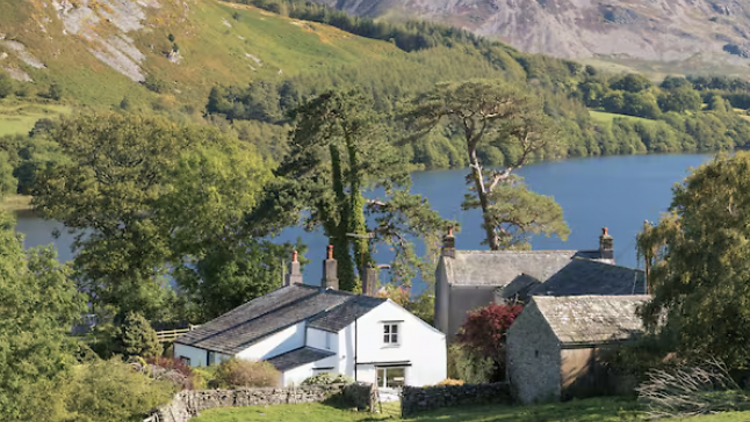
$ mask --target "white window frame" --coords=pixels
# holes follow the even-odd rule
[[[401,342],[402,331],[400,328],[401,323],[395,322],[383,322],[383,329],[381,333],[383,340],[383,344],[387,347],[396,347],[400,346]]]

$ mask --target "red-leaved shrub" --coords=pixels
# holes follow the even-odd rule
[[[175,359],[171,357],[157,356],[159,357],[149,357],[144,360],[151,366],[151,373],[155,378],[168,379],[182,389],[192,390],[194,387],[194,382],[195,374],[187,363],[179,359]]]

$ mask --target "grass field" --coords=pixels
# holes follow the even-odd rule
[[[383,413],[373,415],[338,409],[319,404],[308,404],[218,409],[206,411],[193,422],[311,422],[378,421],[449,422],[622,422],[642,420],[635,401],[628,399],[609,398],[574,401],[558,404],[527,406],[479,406],[444,409],[419,415],[413,418],[399,419],[397,404],[388,404]],[[750,422],[750,412],[736,412],[683,419],[690,422]]]
[[[15,195],[10,195],[0,200],[0,210],[7,211],[15,213],[28,213],[32,211],[31,202],[32,198],[31,196]]]
[[[639,121],[647,124],[653,122],[653,120],[637,117],[619,114],[600,111],[590,110],[589,112],[591,117],[594,122],[601,124],[607,125],[611,125],[614,118],[621,118],[634,121]]]
[[[18,134],[26,134],[33,128],[35,123],[40,119],[45,118],[55,118],[62,114],[67,114],[71,112],[71,108],[63,105],[36,104],[32,103],[5,104],[0,102],[0,136]]]

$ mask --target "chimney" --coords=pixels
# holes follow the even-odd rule
[[[337,275],[337,261],[333,257],[333,246],[329,245],[327,248],[327,256],[323,263],[323,277],[321,283],[321,288],[326,289],[339,290],[339,281]]]
[[[286,276],[284,286],[289,286],[295,284],[303,284],[303,280],[302,275],[300,268],[300,264],[298,260],[298,252],[295,250],[292,255],[292,260],[290,264],[289,272]]]
[[[447,234],[443,238],[443,245],[441,249],[441,256],[455,258],[455,238],[453,234],[453,229],[449,227]]]
[[[362,294],[366,296],[374,296],[377,292],[379,285],[378,269],[371,265],[369,265],[366,270],[365,275],[364,281],[362,287]]]
[[[600,259],[605,260],[610,260],[614,265],[614,259],[613,238],[608,233],[608,228],[604,227],[602,230],[602,234],[599,239],[599,245]]]

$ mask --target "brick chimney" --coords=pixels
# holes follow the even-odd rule
[[[333,245],[329,245],[327,248],[327,256],[323,263],[323,277],[321,283],[321,288],[326,289],[339,290],[339,281],[337,275],[337,261],[333,257]]]
[[[303,280],[299,262],[298,257],[298,252],[295,250],[292,255],[292,260],[290,264],[289,272],[286,276],[284,286],[289,286],[295,284],[303,284]]]
[[[379,272],[377,268],[371,265],[369,265],[366,270],[365,275],[362,286],[362,294],[366,296],[374,296],[377,292],[379,285],[379,278],[378,274]]]
[[[455,258],[455,239],[452,228],[449,228],[447,234],[443,238],[443,245],[441,249],[441,256]]]
[[[614,263],[614,259],[613,238],[608,233],[608,228],[604,227],[602,230],[602,234],[599,239],[599,245],[600,259],[607,260],[611,260],[612,263]]]

